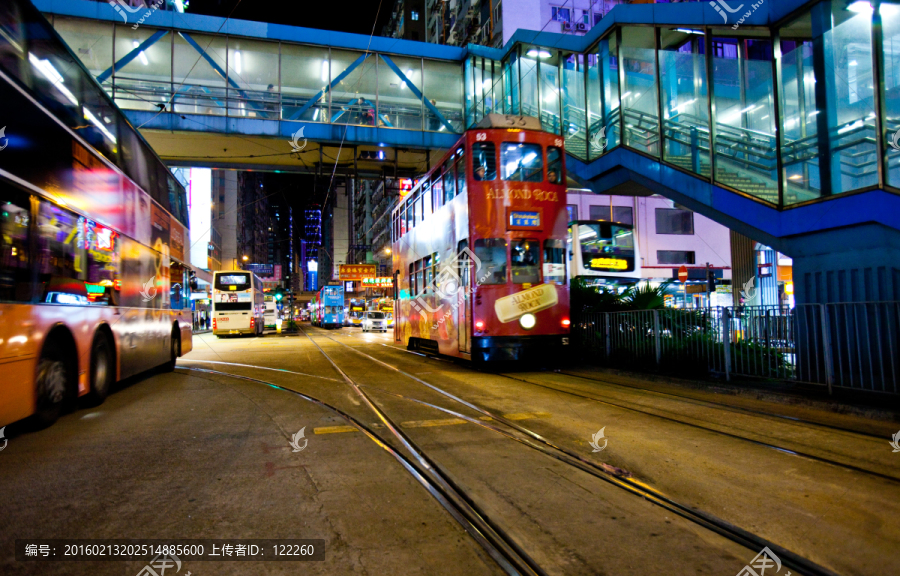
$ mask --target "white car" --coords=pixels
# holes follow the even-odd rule
[[[378,331],[387,332],[387,320],[384,313],[379,311],[366,312],[361,324],[362,330],[363,332],[374,331]]]

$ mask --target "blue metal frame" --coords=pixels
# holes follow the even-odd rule
[[[292,114],[288,119],[291,120],[299,120],[303,113],[305,112],[323,97],[325,93],[333,89],[334,86],[340,82],[372,54],[365,53],[361,55],[339,75],[330,82],[324,89],[320,91],[302,107]]]
[[[389,57],[383,54],[378,54],[388,65],[419,99],[423,101],[430,111],[435,114],[444,126],[452,133],[454,129],[446,119],[434,105],[426,99],[420,90],[409,80]]]
[[[96,77],[97,81],[101,84],[111,76],[114,70],[122,68],[126,66],[136,58],[140,53],[153,45],[170,31],[167,30],[158,30],[146,40],[127,54],[117,61],[109,68]]]

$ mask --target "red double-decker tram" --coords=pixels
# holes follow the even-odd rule
[[[567,227],[564,145],[562,137],[543,131],[538,118],[489,114],[477,127],[466,132],[446,156],[406,194],[392,214],[393,264],[395,307],[394,338],[412,348],[478,361],[529,360],[554,360],[569,344],[569,300],[565,259]]]

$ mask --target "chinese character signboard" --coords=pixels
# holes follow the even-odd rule
[[[372,264],[341,264],[339,268],[339,279],[342,281],[352,281],[363,280],[366,278],[374,278],[377,276],[376,269],[376,265]]]
[[[362,282],[363,288],[388,288],[392,287],[392,277],[373,277],[371,278],[364,278]]]

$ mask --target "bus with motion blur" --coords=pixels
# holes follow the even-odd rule
[[[585,285],[621,290],[639,282],[642,274],[638,247],[633,226],[614,222],[580,220],[569,223],[569,232],[567,240],[567,256],[570,280],[578,279]]]
[[[233,270],[231,271],[214,271],[212,291],[212,320],[213,334],[218,337],[229,335],[262,335],[264,328],[265,305],[262,281],[255,273],[243,270]]]
[[[568,350],[570,325],[565,250],[567,235],[566,189],[563,138],[544,131],[538,118],[489,114],[475,128],[469,129],[430,172],[400,202],[392,214],[392,264],[395,301],[394,339],[412,349],[419,349],[481,362],[528,359],[554,361]]]
[[[339,284],[337,285],[329,285],[323,286],[313,300],[314,304],[313,325],[327,329],[332,328],[342,328],[344,317],[344,298],[343,285]]]
[[[40,426],[50,425],[81,396],[93,404],[101,404],[117,381],[160,366],[172,371],[177,358],[192,349],[190,281],[187,202],[185,190],[35,7],[27,0],[0,1],[0,101],[5,112],[0,160],[0,428],[30,416]]]

